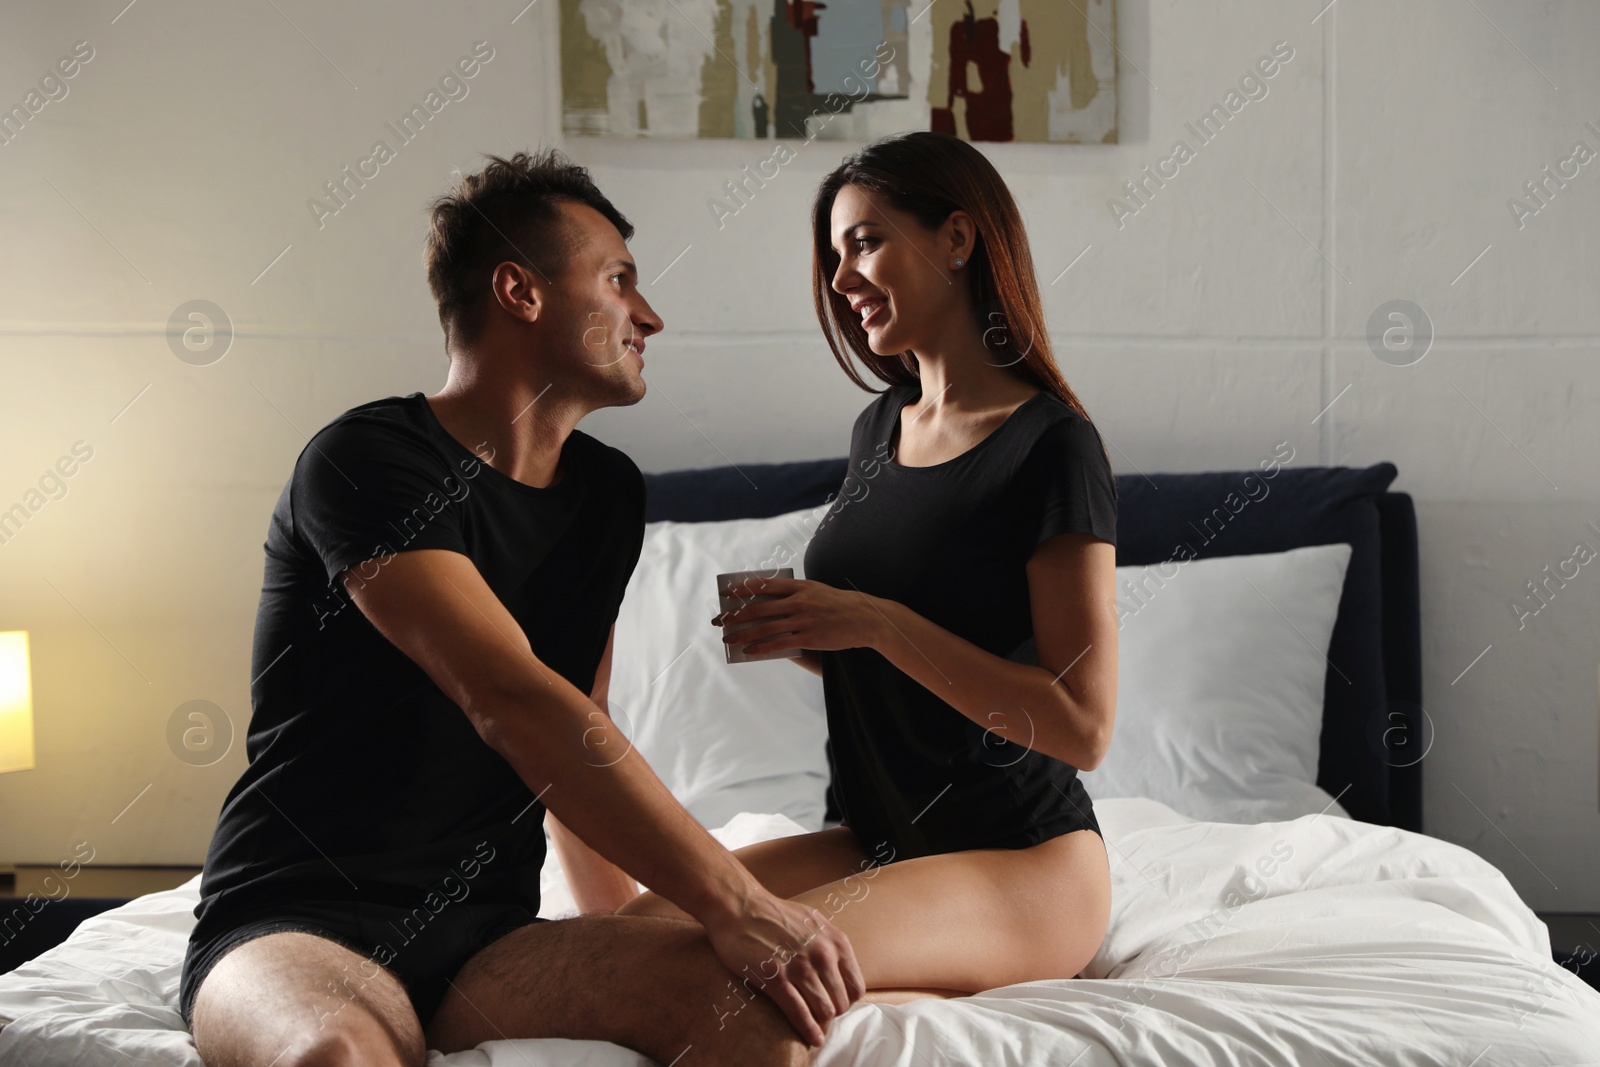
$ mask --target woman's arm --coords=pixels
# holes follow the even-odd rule
[[[565,826],[552,812],[546,811],[546,824],[573,897],[581,914],[611,913],[641,892],[633,878],[588,846]],[[590,699],[609,716],[608,698],[614,647],[615,625],[612,626],[596,675]]]
[[[801,655],[794,659],[795,663],[814,674],[821,676],[823,672],[821,660],[816,651],[811,649],[803,649]]]
[[[1021,664],[990,653],[893,601],[871,598],[884,619],[872,647],[951,706],[1005,740],[1020,743],[1084,770],[1093,770],[1103,758],[1111,737],[1116,701],[1117,619],[1115,604],[1115,546],[1083,533],[1054,536],[1041,544],[1027,565],[1038,665]]]
[[[619,868],[587,846],[560,822],[553,813],[546,812],[546,823],[573,897],[581,914],[609,914],[641,893],[637,883]]]
[[[1116,701],[1117,619],[1115,604],[1115,546],[1086,534],[1062,534],[1044,541],[1026,564],[1038,665],[1023,664],[994,655],[893,601],[812,581],[768,579],[762,591],[775,599],[754,601],[715,620],[722,624],[774,618],[739,634],[752,655],[785,648],[824,649],[869,647],[973,721],[997,735],[1089,771],[1101,762],[1111,737]]]

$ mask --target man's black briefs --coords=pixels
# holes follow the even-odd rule
[[[517,904],[447,901],[439,911],[344,901],[294,901],[244,915],[206,916],[191,937],[182,970],[178,1007],[186,1026],[192,1027],[194,997],[209,972],[228,951],[259,936],[286,931],[306,932],[332,940],[364,958],[347,967],[327,992],[326,1013],[336,1012],[374,978],[380,965],[399,978],[423,1027],[427,1026],[454,976],[476,952],[519,927],[544,920]]]

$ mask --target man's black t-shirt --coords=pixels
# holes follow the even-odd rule
[[[920,386],[892,386],[860,414],[853,428],[849,472],[836,503],[823,517],[804,557],[806,578],[892,600],[995,655],[1036,663],[1026,562],[1043,540],[1062,533],[1082,532],[1115,544],[1117,490],[1096,428],[1048,390],[1019,405],[999,428],[964,454],[932,466],[904,467],[891,460],[900,410],[920,397]],[[844,821],[871,853],[888,844],[897,859],[984,847],[1025,847],[1074,830],[1100,827],[1075,767],[1025,747],[1029,738],[984,729],[869,647],[821,652],[834,788]]]
[[[419,666],[383,636],[350,599],[338,577],[347,567],[375,577],[391,554],[418,549],[448,549],[468,556],[521,627],[539,661],[588,694],[643,540],[644,482],[636,465],[623,453],[575,429],[562,447],[560,480],[546,489],[528,486],[491,467],[444,429],[419,391],[353,407],[317,433],[303,450],[271,516],[253,652],[248,767],[225,799],[205,865],[197,916],[218,921],[299,899],[416,905],[450,877],[480,900],[539,906],[539,874],[545,855],[542,806],[506,761],[480,738],[466,715]]]

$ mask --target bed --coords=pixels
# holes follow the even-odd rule
[[[1422,702],[1416,528],[1410,497],[1389,490],[1396,468],[1292,468],[1267,458],[1250,471],[1119,475],[1119,713],[1113,754],[1086,779],[1112,860],[1113,910],[1107,939],[1078,978],[1010,986],[959,1000],[857,1006],[835,1023],[819,1065],[1058,1064],[1070,1067],[1175,1064],[1600,1064],[1600,994],[1552,960],[1548,931],[1497,869],[1468,850],[1423,834],[1421,776],[1433,729]],[[619,622],[612,712],[676,795],[731,848],[833,823],[819,681],[786,663],[725,666],[709,619],[714,571],[798,565],[808,534],[830,511],[871,493],[870,475],[832,459],[648,475],[650,531]],[[90,917],[67,940],[0,980],[0,1064],[200,1064],[174,1007],[181,961],[199,880]],[[508,1041],[429,1060],[430,1067],[647,1064],[637,1054],[602,1042]],[[571,914],[571,898],[552,852],[541,915]],[[999,759],[1012,739],[981,737]]]

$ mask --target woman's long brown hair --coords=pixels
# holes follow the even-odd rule
[[[852,382],[873,393],[846,354],[853,354],[879,379],[893,386],[919,383],[919,370],[911,351],[888,357],[873,353],[858,316],[850,312],[849,299],[831,287],[841,257],[831,247],[831,213],[836,196],[846,184],[875,193],[931,230],[937,228],[957,209],[972,216],[978,234],[969,260],[956,275],[957,283],[967,285],[984,343],[996,364],[1056,396],[1081,417],[1089,418],[1082,404],[1061,373],[1053,357],[1026,232],[1014,199],[992,163],[968,142],[946,134],[922,131],[891,136],[874,142],[848,158],[824,179],[813,204],[813,284],[815,308],[831,351]]]

